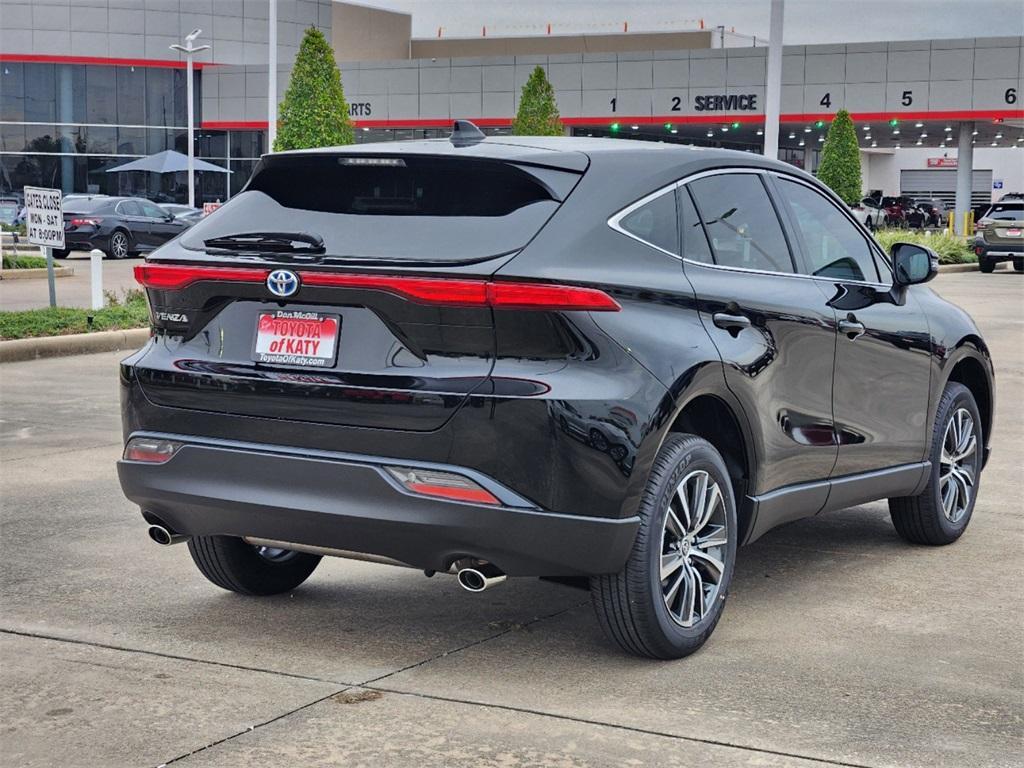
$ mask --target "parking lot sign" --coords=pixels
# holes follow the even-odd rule
[[[25,186],[24,193],[28,242],[45,248],[49,294],[49,306],[56,307],[55,278],[53,260],[53,248],[64,249],[65,243],[62,204],[62,192],[58,189],[40,188]]]
[[[39,188],[25,186],[24,191],[25,204],[27,211],[27,235],[30,243],[51,248],[63,249],[65,245],[62,206],[62,192],[58,189]]]

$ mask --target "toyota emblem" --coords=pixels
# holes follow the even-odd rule
[[[300,282],[298,277],[294,272],[284,269],[273,270],[268,276],[266,283],[269,290],[275,296],[284,298],[289,297],[295,294],[299,288]]]

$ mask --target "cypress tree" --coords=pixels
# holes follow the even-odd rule
[[[564,135],[564,130],[560,118],[552,87],[543,68],[537,65],[522,89],[516,117],[513,122],[512,131],[514,135],[549,136]]]
[[[339,71],[330,45],[319,29],[311,27],[306,31],[294,64],[289,84],[279,110],[279,126],[273,150],[277,151],[349,144],[354,143],[354,131],[350,120]]]
[[[839,110],[829,128],[825,140],[817,173],[818,179],[828,186],[848,204],[857,203],[862,197],[862,181],[858,142],[854,123],[846,110]]]

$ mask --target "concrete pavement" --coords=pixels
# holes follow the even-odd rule
[[[116,353],[0,365],[0,723],[0,765],[265,765],[796,766],[1006,766],[1019,764],[1024,738],[1022,611],[1024,605],[1019,446],[1024,438],[1024,274],[943,273],[933,287],[973,313],[996,360],[998,388],[994,451],[970,529],[957,545],[939,549],[907,546],[898,539],[880,502],[785,526],[740,552],[727,612],[707,647],[689,659],[664,664],[625,657],[602,639],[584,592],[522,579],[476,596],[458,590],[452,578],[327,558],[307,584],[288,596],[254,599],[221,592],[198,575],[184,547],[156,548],[147,539],[137,510],[121,497],[113,467],[121,448],[116,387]]]

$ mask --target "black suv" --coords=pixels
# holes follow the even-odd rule
[[[934,545],[955,542],[971,520],[993,420],[993,373],[987,348],[970,317],[922,285],[938,271],[935,255],[915,245],[899,245],[887,257],[834,194],[792,166],[746,153],[610,139],[476,137],[460,127],[450,140],[374,144],[264,156],[245,190],[135,269],[150,298],[154,338],[121,366],[125,450],[118,468],[124,494],[140,506],[152,538],[163,545],[186,540],[198,569],[219,587],[250,595],[292,591],[312,573],[322,555],[355,557],[456,575],[463,588],[479,592],[511,576],[542,577],[588,587],[606,635],[630,652],[663,659],[687,655],[708,639],[724,606],[739,546],[788,521],[888,497],[895,529],[908,541]]]

